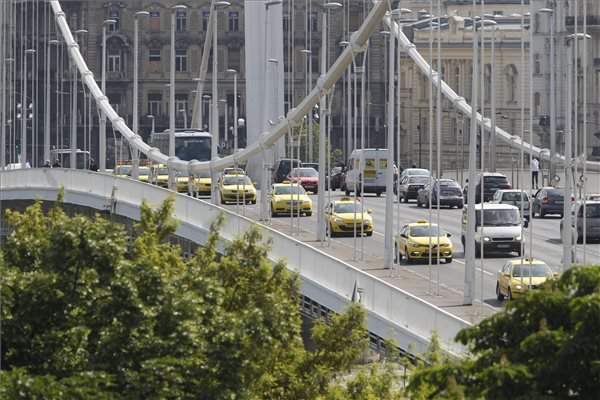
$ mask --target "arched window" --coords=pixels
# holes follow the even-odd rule
[[[506,86],[507,94],[506,98],[507,102],[515,102],[517,93],[516,92],[517,88],[518,74],[516,67],[512,64],[507,66],[505,71],[506,79]]]

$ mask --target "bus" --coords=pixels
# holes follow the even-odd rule
[[[198,129],[175,129],[175,156],[182,160],[189,161],[193,160],[204,161],[210,161],[211,157],[212,134]],[[170,132],[168,129],[162,132],[156,132],[151,135],[151,145],[157,147],[163,154],[169,154],[169,138]]]
[[[50,153],[51,161],[50,159],[52,165],[58,165],[63,168],[71,168],[70,163],[70,158],[72,151],[71,149],[51,149]],[[77,148],[76,153],[76,169],[90,169],[92,160],[89,151],[85,151]]]

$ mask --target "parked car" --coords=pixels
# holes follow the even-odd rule
[[[597,201],[589,201],[585,202],[585,208],[583,201],[579,201],[574,204],[572,212],[573,217],[571,221],[572,226],[571,226],[573,238],[579,243],[583,243],[584,233],[584,207],[585,209],[585,232],[586,240],[595,240],[600,239],[600,201],[596,200]],[[564,218],[560,223],[561,239],[562,237]]]
[[[343,188],[345,176],[345,172],[344,167],[338,166],[334,167],[333,167],[330,173],[331,188],[332,190],[341,189]],[[326,186],[327,189],[328,182],[327,180],[325,184]]]
[[[287,180],[293,183],[299,183],[306,191],[314,193],[318,192],[319,179],[318,172],[313,168],[306,168],[302,167],[300,168],[295,168],[287,175]]]
[[[498,173],[492,173],[487,172],[477,175],[475,183],[475,203],[481,203],[481,183],[483,180],[483,201],[487,202],[491,201],[496,191],[502,189],[512,189],[512,187],[505,175]],[[467,182],[463,189],[464,202],[468,203],[468,187],[471,182]]]
[[[437,207],[437,199],[438,187],[439,185],[440,198],[439,202],[441,206],[463,208],[464,204],[462,192],[460,185],[454,179],[439,179],[441,180],[429,183],[422,189],[418,190],[417,201],[417,207],[429,207],[429,193],[431,193],[431,203],[432,207]]]
[[[302,163],[299,159],[295,159],[283,158],[285,159],[280,159],[275,163],[273,171],[273,181],[276,183],[280,183],[284,181],[293,168],[300,167]]]
[[[418,194],[419,190],[424,188],[428,184],[430,183],[432,179],[431,176],[419,175],[405,175],[400,181],[397,189],[398,201],[403,201],[406,203],[411,199],[417,199]]]
[[[521,190],[517,189],[502,189],[496,191],[492,200],[491,203],[500,204],[506,204],[513,205],[517,207],[521,210],[521,203],[523,203],[523,217],[529,220],[530,216],[530,200],[528,195],[526,191]]]
[[[548,187],[543,187],[536,192],[533,198],[533,201],[531,213],[533,218],[538,216],[543,218],[548,214],[557,214],[563,217],[564,197],[564,190],[560,188]]]

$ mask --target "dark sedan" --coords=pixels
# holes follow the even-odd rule
[[[429,207],[429,193],[431,193],[431,203],[432,207],[437,207],[437,203],[438,183],[439,187],[440,197],[439,202],[440,206],[444,206],[462,208],[464,204],[462,192],[460,185],[455,180],[449,179],[440,179],[440,180],[427,185],[423,189],[419,190],[417,200],[417,207]]]
[[[402,201],[407,202],[411,199],[417,199],[419,190],[425,187],[432,179],[430,176],[404,176],[400,181],[397,192],[398,192],[398,201]]]
[[[536,192],[533,198],[532,210],[531,213],[534,218],[538,216],[542,218],[549,214],[554,214],[563,216],[564,202],[564,190],[559,188],[549,187],[543,187]]]

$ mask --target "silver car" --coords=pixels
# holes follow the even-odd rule
[[[500,189],[495,192],[493,197],[490,203],[502,204],[506,204],[516,206],[520,211],[521,207],[521,202],[523,202],[523,218],[529,220],[530,216],[530,200],[528,195],[526,191],[521,190],[517,189]]]

